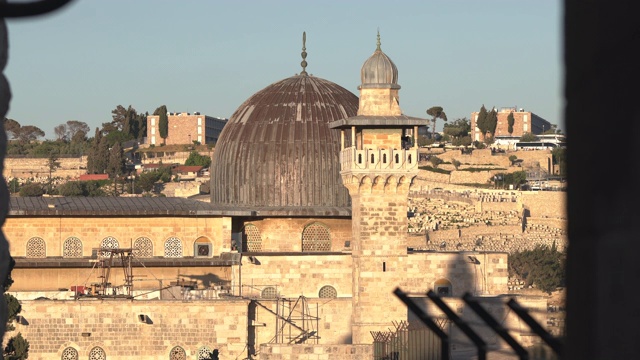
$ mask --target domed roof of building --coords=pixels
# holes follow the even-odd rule
[[[361,69],[361,82],[363,87],[398,87],[398,71],[396,66],[390,58],[381,50],[380,36],[378,32],[377,41],[377,48],[370,58],[366,60]]]
[[[350,212],[350,197],[340,178],[340,132],[329,128],[327,123],[357,115],[358,99],[353,93],[330,81],[307,75],[304,61],[302,73],[271,84],[246,100],[233,114],[224,128],[215,147],[211,171],[211,204],[236,209],[254,209],[257,215],[283,215],[348,216]]]

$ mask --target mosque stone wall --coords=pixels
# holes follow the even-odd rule
[[[351,276],[352,259],[349,253],[340,254],[306,255],[302,254],[275,254],[263,253],[253,255],[251,260],[248,256],[243,256],[242,263],[242,272],[243,296],[259,296],[266,287],[275,287],[281,297],[296,297],[302,295],[314,298],[319,296],[320,289],[326,285],[335,288],[338,298],[352,296],[352,280]]]
[[[7,218],[4,229],[7,238],[10,242],[13,256],[22,257],[27,255],[27,245],[30,239],[39,238],[44,240],[46,257],[63,256],[63,246],[66,240],[72,237],[78,238],[82,244],[82,256],[91,256],[93,249],[99,248],[104,239],[112,245],[116,240],[119,248],[130,248],[137,239],[143,237],[149,239],[152,244],[152,256],[165,256],[165,251],[176,250],[171,253],[176,257],[180,244],[182,256],[194,256],[194,240],[204,237],[212,243],[213,255],[230,251],[231,237],[230,228],[231,224],[229,218],[188,216],[182,217],[94,217],[89,216],[79,217],[62,216],[56,217],[12,216]],[[173,241],[171,246],[167,250],[165,246],[170,238],[176,238],[180,241]]]
[[[373,358],[373,346],[367,345],[333,345],[329,346],[325,345],[296,345],[274,344],[261,344],[259,360],[326,360],[330,359],[353,360],[368,360]]]
[[[318,224],[328,229],[331,241],[330,251],[341,251],[349,247],[344,244],[352,240],[351,223],[351,219],[327,218],[265,218],[245,222],[245,226],[249,224],[255,225],[260,233],[262,244],[262,251],[281,252],[286,252],[293,251],[298,252],[302,251],[302,235],[306,227],[312,224]]]

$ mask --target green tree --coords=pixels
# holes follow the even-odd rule
[[[451,162],[455,169],[458,170],[458,169],[461,164],[461,162],[455,159],[454,160],[453,158]]]
[[[77,181],[69,181],[57,187],[57,191],[59,195],[67,197],[70,196],[86,196],[82,183],[83,182]]]
[[[36,140],[41,137],[45,137],[45,132],[39,128],[35,126],[31,125],[25,125],[27,126],[22,126],[18,129],[14,130],[14,133],[19,142],[24,143],[29,143],[32,141]]]
[[[95,135],[93,139],[90,147],[87,154],[87,173],[92,174],[97,173],[97,168],[99,160],[98,158],[99,154],[99,146],[102,136],[102,134],[99,128],[96,128]]]
[[[205,155],[201,155],[197,152],[196,151],[192,151],[189,156],[185,162],[185,165],[190,166],[202,166],[206,168],[210,166],[211,162],[211,158],[210,157]]]
[[[7,319],[6,330],[9,331],[15,330],[13,323],[16,320],[22,309],[20,302],[12,295],[7,292],[13,283],[11,272],[15,265],[15,260],[9,256],[8,274],[2,285],[4,289],[4,299],[7,305]],[[29,342],[23,338],[22,334],[19,333],[8,340],[3,352],[3,360],[23,360],[28,358]]]
[[[22,186],[19,191],[19,195],[22,197],[38,197],[43,195],[44,191],[41,185],[36,183],[31,183]]]
[[[447,135],[451,136],[455,139],[463,137],[468,136],[471,130],[470,123],[469,119],[465,118],[460,118],[444,125],[443,132]]]
[[[429,115],[432,116],[431,125],[432,123],[432,138],[434,138],[436,129],[436,119],[440,118],[441,119],[446,122],[447,121],[447,117],[442,107],[438,106],[434,106],[430,108],[425,112]]]
[[[511,163],[511,165],[513,165],[517,159],[518,159],[516,155],[511,155],[510,154],[509,159]]]
[[[483,104],[478,114],[478,116],[476,120],[476,126],[480,131],[483,137],[483,139],[489,129],[488,118],[488,114],[486,109],[484,105]]]
[[[512,111],[508,116],[507,118],[508,126],[508,132],[511,136],[513,132],[513,128],[515,121],[514,116]]]
[[[159,107],[154,111],[154,115],[155,115],[159,116],[158,129],[160,137],[163,139],[163,143],[166,143],[166,139],[168,136],[168,122],[167,109],[166,105],[163,105]]]
[[[490,133],[492,138],[494,137],[497,126],[497,112],[495,108],[495,107],[488,113],[487,118],[487,123],[488,127],[487,129],[489,133]]]
[[[565,281],[564,272],[565,254],[558,251],[554,243],[551,247],[539,245],[532,250],[528,250],[512,254],[509,259],[509,272],[511,276],[515,275],[524,280],[527,286],[533,285],[543,291],[549,293],[553,291],[558,287],[563,286]]]
[[[519,140],[521,142],[527,142],[538,141],[538,137],[532,133],[531,132],[527,132],[523,134]]]
[[[21,127],[20,123],[15,120],[11,119],[9,119],[5,117],[4,120],[4,127],[9,139],[13,139],[17,138],[17,132],[20,128]]]
[[[558,166],[559,174],[559,175],[563,176],[566,175],[566,166],[567,168],[566,159],[566,149],[562,148],[555,148],[552,150],[552,154],[553,164]]]
[[[119,143],[115,143],[109,151],[109,156],[107,168],[107,173],[112,177],[117,177],[123,174],[124,168],[124,156],[122,148]]]
[[[51,188],[52,180],[52,173],[57,169],[60,167],[59,157],[58,156],[55,152],[51,152],[48,158],[48,160],[47,164],[49,172],[48,183],[48,193],[51,194],[52,186]]]

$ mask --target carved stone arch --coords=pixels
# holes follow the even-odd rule
[[[204,236],[199,236],[194,242],[194,257],[213,257],[213,243],[208,237]]]
[[[305,226],[302,232],[302,252],[312,252],[331,251],[331,236],[329,227],[319,222],[315,222]]]
[[[392,175],[390,175],[386,180],[385,189],[385,193],[396,193],[397,191],[399,180],[396,176]]]
[[[79,238],[75,237],[68,237],[63,243],[62,250],[62,254],[64,258],[78,258],[83,256],[83,243]]]
[[[412,183],[413,177],[401,176],[398,182],[398,191],[403,192],[408,192]]]
[[[372,188],[372,192],[377,193],[382,193],[384,190],[386,182],[386,178],[383,176],[375,176],[373,180]]]
[[[359,192],[362,193],[367,194],[372,192],[373,182],[371,178],[367,175],[364,175],[360,180]]]
[[[453,289],[451,281],[445,278],[441,278],[435,281],[433,286],[434,292],[440,296],[452,296],[453,294]]]
[[[46,258],[46,244],[45,240],[39,237],[33,237],[28,240],[26,244],[26,257],[31,258]]]

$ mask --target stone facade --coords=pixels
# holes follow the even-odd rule
[[[497,124],[494,136],[521,136],[525,133],[541,134],[547,130],[551,129],[551,123],[537,115],[529,111],[525,111],[521,109],[502,109],[497,112]],[[474,141],[482,141],[484,138],[476,125],[476,122],[479,112],[471,112],[471,136]],[[510,135],[508,131],[508,116],[513,111],[514,119],[513,131]]]
[[[216,143],[222,129],[226,123],[227,119],[217,118],[196,113],[170,113],[168,116],[168,131],[166,140],[160,137],[159,126],[159,116],[150,114],[147,118],[147,140],[149,144],[154,145],[164,144],[168,145],[179,144],[192,144],[193,140],[205,144]]]
[[[10,157],[5,159],[5,167],[2,174],[8,181],[13,178],[24,179],[31,179],[37,182],[43,182],[48,181],[49,175],[48,158],[12,158]],[[81,175],[86,173],[87,156],[81,156],[83,157],[63,158],[57,159],[61,166],[52,173],[52,177],[58,177],[64,179],[73,179],[77,178]]]

